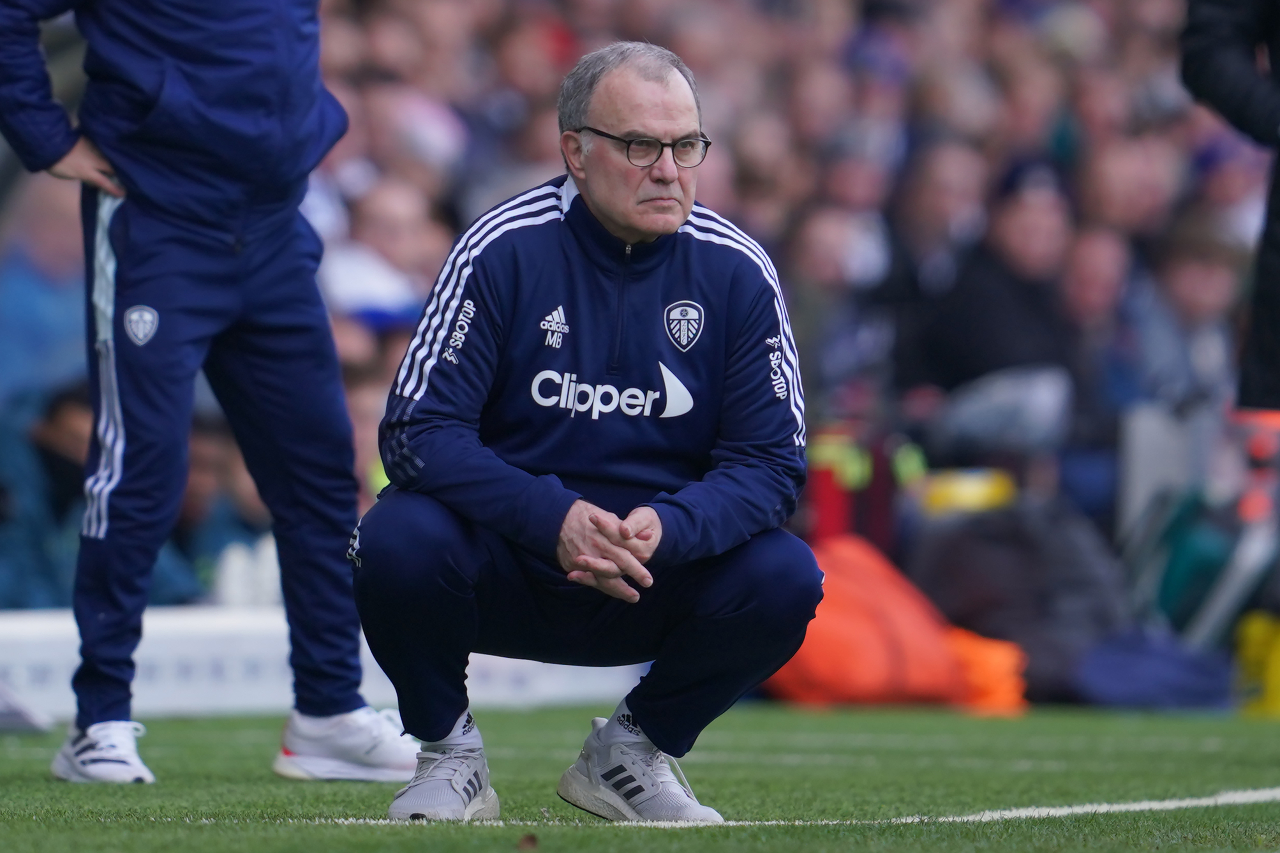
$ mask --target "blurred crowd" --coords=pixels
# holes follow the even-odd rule
[[[1263,218],[1270,158],[1191,100],[1179,81],[1177,37],[1186,10],[1181,0],[325,0],[321,4],[323,78],[350,116],[350,130],[314,173],[303,210],[327,245],[319,276],[346,377],[363,511],[384,483],[375,443],[385,395],[425,299],[457,233],[494,203],[562,173],[555,100],[561,78],[582,54],[622,37],[663,44],[682,56],[697,77],[710,153],[699,171],[697,199],[737,223],[768,250],[779,267],[802,360],[811,436],[837,436],[889,465],[888,515],[929,468],[1003,466],[1022,490],[1063,497],[1112,539],[1150,475],[1125,462],[1133,411],[1153,412],[1178,436],[1180,484],[1228,495],[1239,489],[1244,465],[1230,421],[1238,311]],[[78,471],[93,423],[83,386],[83,264],[76,188],[41,175],[26,181],[6,211],[0,256],[0,390],[7,431],[0,443],[0,607],[67,605],[77,523]],[[269,522],[211,398],[203,400],[191,437],[191,471],[179,532],[166,548],[153,601],[271,601]],[[906,547],[903,525],[864,530],[874,511],[848,523],[894,555]],[[810,499],[794,524],[810,533],[823,510]],[[858,490],[876,477],[851,478],[844,485]],[[832,459],[810,452],[818,468]]]

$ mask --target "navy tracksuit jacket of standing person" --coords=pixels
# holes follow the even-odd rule
[[[73,680],[79,703],[77,726],[130,718],[130,685],[151,567],[176,518],[184,486],[194,379],[202,366],[228,417],[274,522],[290,629],[297,709],[320,717],[361,708],[358,625],[344,552],[356,509],[351,435],[329,323],[314,281],[322,244],[297,211],[309,173],[346,129],[346,114],[319,81],[317,0],[8,0],[0,5],[0,129],[29,170],[45,170],[60,160],[83,133],[105,154],[128,194],[122,201],[91,189],[84,191],[90,376],[95,396],[96,431],[86,471],[87,512],[83,524],[74,600],[84,659]],[[38,41],[38,22],[70,10],[88,45],[84,66],[88,79],[76,130],[52,96]]]
[[[478,220],[453,247],[399,371],[381,429],[382,458],[392,484],[361,522],[352,541],[356,598],[371,650],[397,689],[406,730],[430,743],[446,735],[467,706],[465,668],[469,651],[569,664],[616,665],[654,660],[649,673],[626,699],[638,725],[662,751],[683,756],[703,728],[793,655],[821,597],[821,577],[808,546],[778,528],[794,509],[805,475],[803,401],[795,351],[774,267],[756,243],[705,207],[697,206],[678,233],[627,246],[596,221],[567,175],[515,198]],[[632,605],[567,580],[555,550],[565,513],[579,497],[623,517],[642,503],[654,508],[663,524],[660,543],[648,565],[655,581]]]

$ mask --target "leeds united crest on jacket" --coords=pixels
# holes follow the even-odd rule
[[[683,352],[687,352],[699,337],[703,327],[704,313],[701,306],[691,301],[680,301],[668,306],[665,312],[665,324],[667,333],[673,344]]]

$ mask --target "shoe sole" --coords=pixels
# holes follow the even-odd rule
[[[284,753],[280,751],[273,761],[272,768],[275,773],[285,778],[303,781],[362,781],[407,783],[412,780],[417,765],[405,768],[391,768],[362,765],[337,759]]]
[[[405,816],[398,816],[388,812],[389,820],[410,822],[425,821],[446,821],[467,822],[473,820],[497,820],[500,816],[500,803],[495,791],[492,787],[488,787],[470,802],[465,808],[461,818],[450,817],[432,816],[425,813],[412,812]]]
[[[617,794],[598,784],[593,784],[577,770],[576,765],[570,767],[562,776],[557,787],[557,793],[561,799],[578,808],[610,821],[643,822],[644,818],[626,804]]]
[[[56,755],[51,767],[52,775],[61,780],[73,783],[129,784],[153,784],[155,780],[142,775],[138,775],[131,779],[107,779],[91,776],[80,771],[73,759],[67,756],[64,750],[60,750]]]

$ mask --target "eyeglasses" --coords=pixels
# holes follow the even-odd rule
[[[662,142],[658,139],[644,137],[625,139],[588,126],[582,126],[577,132],[589,131],[601,137],[622,143],[626,146],[626,157],[631,164],[638,167],[649,167],[656,163],[661,157],[664,148],[671,147],[676,165],[685,168],[692,168],[701,164],[705,158],[711,141],[704,136],[682,139],[671,142]]]

